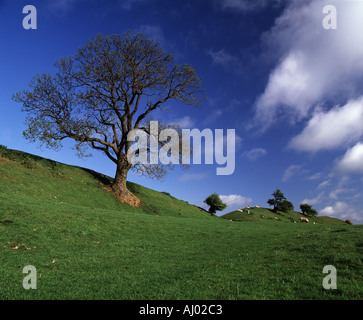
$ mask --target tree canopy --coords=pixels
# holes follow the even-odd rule
[[[314,216],[318,215],[318,213],[316,209],[313,209],[311,205],[307,204],[301,204],[300,207],[302,214],[309,216]]]
[[[218,194],[214,193],[213,193],[204,200],[204,204],[205,203],[210,206],[209,211],[210,213],[214,214],[217,212],[215,211],[220,211],[224,210],[227,206],[220,198]]]
[[[164,110],[165,104],[174,101],[193,106],[199,106],[202,100],[201,82],[192,66],[176,64],[172,55],[164,51],[158,42],[147,38],[140,33],[129,32],[107,36],[97,35],[80,48],[75,55],[63,58],[55,62],[56,73],[52,75],[47,73],[35,75],[29,84],[30,90],[19,91],[12,98],[23,105],[22,110],[27,113],[26,123],[28,128],[23,132],[26,139],[57,150],[62,146],[62,141],[67,138],[73,139],[79,156],[85,156],[87,147],[103,152],[116,166],[116,172],[112,189],[124,202],[133,197],[126,187],[127,172],[132,169],[139,173],[158,178],[166,173],[162,165],[131,164],[126,157],[131,144],[127,137],[129,132],[134,129],[141,129],[148,133],[148,118],[155,109]]]
[[[276,189],[276,191],[272,194],[274,198],[268,199],[267,203],[270,205],[274,207],[273,209],[273,213],[274,212],[280,211],[287,212],[294,209],[294,207],[292,203],[286,199],[286,198],[282,192],[278,189]]]

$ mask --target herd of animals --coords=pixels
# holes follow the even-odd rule
[[[247,206],[243,209],[237,209],[237,211],[242,213],[246,211],[243,210],[246,210],[247,214],[251,214],[250,209],[249,211],[250,207],[248,206]],[[305,223],[310,223],[309,219],[305,217],[300,217],[300,222]],[[354,225],[353,224],[350,220],[345,220],[346,223],[350,225]],[[277,217],[273,217],[277,220],[281,220]],[[259,208],[260,207],[256,205],[255,208]],[[318,223],[314,221],[313,224],[317,224]],[[297,223],[296,221],[292,221],[293,223]],[[263,218],[264,218],[264,216],[260,216]]]
[[[249,211],[250,207],[248,206],[243,209],[239,209],[236,211],[243,213],[245,209],[247,213],[247,214],[251,214],[250,209]],[[310,223],[308,222],[310,222],[308,218],[302,217],[300,218],[300,222]],[[279,220],[279,218],[275,217],[273,217],[277,220]],[[259,208],[260,207],[256,205],[255,208]],[[296,221],[293,221],[293,223],[296,223]],[[316,224],[316,222],[313,222],[313,224]],[[261,217],[264,218],[264,216]]]

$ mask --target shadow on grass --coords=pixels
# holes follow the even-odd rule
[[[11,220],[0,220],[0,224],[3,225],[8,225],[13,224],[13,221]]]
[[[96,172],[90,169],[79,167],[79,168],[93,176],[94,178],[95,179],[100,182],[106,186],[112,185],[111,184],[113,179],[107,176]]]

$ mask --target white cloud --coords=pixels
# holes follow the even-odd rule
[[[360,89],[363,71],[363,43],[362,39],[363,29],[363,3],[354,1],[344,2],[333,1],[337,9],[339,17],[339,22],[337,30],[325,30],[321,24],[325,16],[322,12],[323,7],[332,1],[313,0],[311,1],[292,1],[290,5],[276,21],[274,26],[264,37],[264,41],[274,54],[282,57],[275,67],[271,72],[265,90],[257,99],[255,105],[255,121],[265,130],[283,116],[292,121],[300,120],[309,116],[316,106],[324,102],[338,99],[346,101],[357,96]]]
[[[306,178],[308,180],[317,180],[321,178],[322,174],[319,172],[317,173],[316,173]]]
[[[337,201],[334,205],[325,207],[325,208],[319,211],[319,215],[324,216],[329,216],[344,220],[348,219],[350,220],[363,221],[362,216],[360,216],[357,210],[352,206],[347,204],[347,203],[341,201]]]
[[[337,106],[326,112],[316,112],[310,120],[302,132],[291,140],[288,147],[301,151],[306,151],[315,152],[321,150],[325,150],[337,148],[359,140],[363,135],[363,95],[357,99],[348,101],[348,103],[342,107]]]
[[[305,199],[301,201],[301,204],[304,204],[315,205],[321,202],[324,197],[324,192],[322,192],[314,198],[313,199],[309,199],[305,198]]]
[[[325,180],[319,184],[317,188],[317,189],[321,189],[325,188],[331,184],[331,180]]]
[[[346,173],[363,173],[363,143],[359,142],[354,146],[352,148],[348,149],[343,158],[339,160],[338,165],[337,163],[336,168],[339,172]]]
[[[222,201],[227,204],[228,207],[239,206],[241,207],[249,204],[253,201],[251,200],[253,199],[246,197],[240,195],[233,194],[229,195],[221,195],[219,196]]]
[[[265,91],[258,99],[255,106],[257,115],[260,121],[262,120],[265,126],[270,125],[275,120],[275,116],[279,116],[283,113],[288,112],[289,115],[305,116],[311,107],[311,103],[318,94],[316,86],[311,92],[309,90],[312,78],[305,65],[304,56],[299,52],[291,52],[282,62],[270,75]],[[308,95],[305,93],[309,91]]]
[[[320,214],[323,215],[333,216],[339,214],[341,214],[347,207],[346,203],[342,202],[336,202],[334,206],[328,206],[321,210],[320,209]]]
[[[192,128],[194,126],[195,122],[196,121],[192,120],[189,116],[185,116],[181,118],[174,121],[174,123],[180,126],[180,128]]]
[[[267,151],[263,148],[255,148],[248,151],[243,152],[242,156],[247,158],[252,161],[256,161],[259,158],[266,155],[267,153]]]
[[[356,190],[348,188],[343,188],[339,187],[333,190],[329,193],[329,196],[331,199],[338,200],[338,196],[341,194],[348,193],[352,193]]]

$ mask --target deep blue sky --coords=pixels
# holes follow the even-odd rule
[[[219,193],[229,206],[224,213],[248,205],[267,206],[266,201],[277,187],[281,189],[297,210],[301,202],[308,202],[323,215],[330,215],[362,224],[363,218],[362,186],[363,182],[363,88],[362,84],[363,64],[363,3],[359,1],[283,0],[278,1],[254,0],[90,0],[58,0],[40,1],[0,0],[0,29],[1,39],[0,144],[62,162],[85,167],[113,176],[116,167],[104,156],[95,151],[93,158],[78,159],[72,149],[72,141],[65,143],[62,151],[56,152],[27,143],[22,135],[26,114],[21,112],[21,105],[12,100],[13,93],[26,88],[34,74],[55,71],[53,64],[59,58],[73,54],[95,34],[123,33],[129,29],[140,32],[159,41],[164,48],[174,54],[177,62],[191,64],[202,79],[205,93],[208,98],[200,109],[170,104],[170,110],[158,115],[166,121],[177,122],[188,128],[236,129],[236,170],[231,176],[216,176],[216,165],[195,165],[185,172],[176,167],[162,182],[130,174],[129,180],[160,191],[167,191],[176,197],[198,205],[213,192]],[[24,5],[33,4],[37,10],[37,30],[25,30],[22,25]],[[322,23],[326,15],[322,11],[326,4],[334,4],[338,14],[337,29],[325,30]]]

